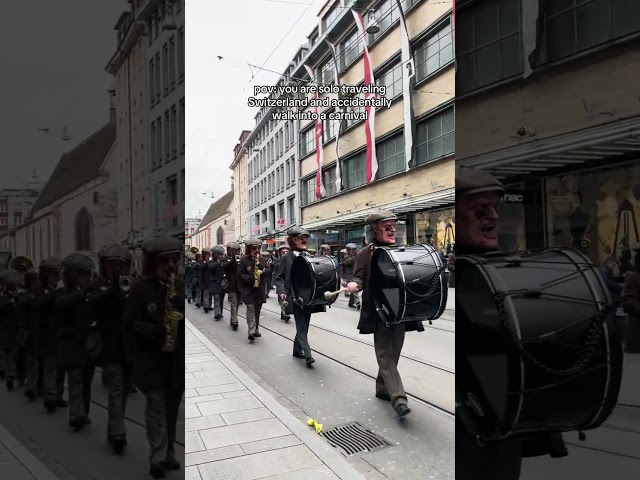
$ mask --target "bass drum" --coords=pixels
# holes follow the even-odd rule
[[[594,265],[581,253],[567,249],[551,249],[540,252],[517,255],[495,254],[484,256],[460,256],[456,258],[456,413],[479,441],[490,441],[527,433],[554,433],[597,428],[608,418],[617,400],[621,380],[623,355],[622,340],[615,326],[611,300],[607,287]]]
[[[438,253],[429,245],[416,245],[392,247],[386,246],[376,247],[372,256],[370,285],[375,306],[379,315],[387,325],[416,321],[429,321],[439,318],[445,310],[447,301],[448,287],[444,271],[445,267]]]
[[[292,266],[291,274],[294,299],[301,299],[299,305],[303,306],[332,305],[336,300],[339,295],[334,295],[330,300],[326,300],[324,296],[325,292],[332,292],[340,289],[340,274],[337,261],[335,258],[328,256],[320,256],[300,255],[294,258]]]

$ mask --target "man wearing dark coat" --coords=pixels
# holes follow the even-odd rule
[[[216,321],[223,318],[222,307],[222,294],[223,296],[222,281],[223,277],[222,262],[225,253],[223,247],[217,246],[212,249],[212,258],[208,265],[209,289],[209,294],[213,301],[214,317]],[[211,300],[208,301],[209,309],[212,303]]]
[[[127,298],[125,310],[125,324],[133,339],[134,382],[146,397],[145,422],[149,451],[150,473],[154,478],[166,478],[165,470],[180,470],[180,463],[175,457],[175,444],[179,407],[184,391],[185,349],[184,345],[185,335],[183,285],[182,280],[176,278],[182,247],[181,242],[171,237],[157,237],[143,243],[144,262],[143,279],[133,285]]]
[[[378,317],[369,285],[371,261],[373,253],[376,247],[394,245],[397,219],[396,215],[392,211],[380,210],[367,216],[365,220],[365,233],[368,245],[357,253],[352,280],[347,286],[352,294],[363,291],[360,318],[358,328],[361,334],[374,334],[374,347],[379,368],[376,383],[376,397],[383,400],[390,401],[398,416],[403,417],[410,413],[406,394],[397,367],[404,341],[406,331],[413,331],[424,332],[424,327],[420,321],[408,322],[388,326]]]
[[[277,251],[277,255],[274,259],[273,264],[273,280],[275,286],[276,284],[276,280],[280,270],[280,266],[282,259],[290,250],[289,244],[285,244],[278,247]],[[276,292],[281,309],[280,316],[281,314],[281,319],[287,323],[290,321],[290,315],[285,313],[287,309],[286,307],[287,303],[286,301],[286,297],[283,299],[279,298]]]
[[[292,268],[295,257],[302,255],[309,255],[307,249],[309,236],[309,232],[298,226],[289,228],[287,240],[291,250],[281,258],[276,280],[276,290],[279,300],[287,303],[284,312],[287,316],[293,314],[296,324],[296,334],[293,346],[293,357],[304,359],[309,369],[315,361],[308,340],[308,334],[312,313],[326,312],[326,307],[322,305],[310,307],[303,307],[296,302],[293,290],[293,285],[296,279],[292,277]]]
[[[248,328],[248,339],[250,343],[254,343],[255,339],[261,337],[259,329],[259,322],[262,304],[266,303],[266,280],[264,273],[269,271],[270,269],[260,257],[261,241],[257,239],[249,239],[245,241],[245,255],[241,257],[238,266],[238,283],[242,301],[246,306],[246,316]]]
[[[232,242],[227,245],[227,255],[222,264],[223,277],[222,286],[224,292],[228,295],[231,313],[230,324],[234,332],[238,327],[238,309],[240,298],[237,273],[238,273],[238,260],[239,244]]]

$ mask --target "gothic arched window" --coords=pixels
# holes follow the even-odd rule
[[[217,238],[217,245],[224,245],[224,231],[222,227],[218,227],[216,236]]]
[[[92,216],[84,206],[76,215],[75,224],[76,251],[91,251],[92,249],[91,241],[92,233]]]

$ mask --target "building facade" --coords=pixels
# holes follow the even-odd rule
[[[234,191],[232,190],[212,204],[203,218],[195,233],[191,236],[191,247],[195,246],[200,250],[220,245],[224,246],[228,243],[235,240],[235,233],[236,229],[235,224],[236,220],[234,217],[235,206]]]
[[[293,225],[299,224],[298,199],[298,186],[299,174],[297,157],[298,129],[297,120],[274,120],[272,115],[277,109],[264,107],[255,115],[255,126],[245,143],[247,149],[248,161],[247,173],[248,177],[248,219],[249,235],[263,239],[269,244],[283,243],[287,228]],[[278,86],[287,85],[291,80],[292,72],[297,68],[308,51],[306,44],[300,48],[278,82]]]
[[[116,48],[106,67],[107,72],[113,76],[113,105],[115,109],[115,123],[117,140],[115,154],[117,159],[118,223],[117,231],[120,243],[129,246],[138,263],[141,257],[140,242],[152,234],[150,186],[150,144],[148,136],[148,109],[144,107],[148,101],[147,52],[147,41],[144,35],[144,26],[136,21],[140,2],[134,2],[130,4],[131,10],[122,14],[115,25],[116,35]]]
[[[615,257],[624,272],[629,268],[633,249],[640,247],[640,114],[635,70],[640,60],[640,17],[631,14],[618,2],[605,0],[595,12],[550,1],[547,10],[539,9],[539,2],[529,0],[489,1],[483,2],[458,2],[456,15],[459,35],[457,41],[459,95],[456,104],[464,139],[459,137],[458,161],[464,166],[487,170],[501,178],[507,186],[500,236],[502,250],[513,250],[568,246],[582,251],[600,265],[610,256]],[[479,41],[468,33],[480,16],[494,15],[509,33],[487,30]],[[484,64],[478,60],[484,52],[477,43],[496,46],[495,62]],[[566,21],[577,30],[565,31]],[[506,41],[516,48],[500,48]]]
[[[136,13],[136,21],[146,25],[147,61],[146,69],[148,79],[147,90],[149,94],[145,100],[145,107],[149,121],[147,133],[149,141],[151,210],[152,230],[154,234],[161,233],[181,236],[184,222],[185,174],[185,92],[184,88],[185,70],[185,1],[145,0]]]
[[[338,247],[350,242],[361,243],[364,230],[363,219],[374,209],[382,208],[393,211],[399,216],[397,243],[431,243],[437,248],[451,249],[455,240],[454,206],[455,198],[455,122],[454,111],[455,77],[451,3],[425,0],[402,0],[400,9],[395,0],[376,1],[328,1],[319,13],[318,28],[311,34],[312,45],[302,61],[290,74],[316,85],[361,86],[369,74],[371,83],[385,87],[390,106],[373,109],[365,120],[363,107],[346,107],[353,117],[339,122],[328,119],[319,124],[313,119],[300,121],[297,147],[299,159],[301,224],[312,233],[312,243],[318,245],[324,243]],[[319,171],[324,193],[318,188],[319,152],[323,160]],[[320,107],[318,111],[330,114],[334,107]],[[365,56],[367,52],[371,70],[365,71]],[[330,93],[322,95],[337,99],[345,96]],[[318,130],[322,133],[319,143],[315,140]],[[377,25],[377,32],[368,28],[372,23]],[[353,12],[360,13],[361,25]]]
[[[244,144],[252,132],[246,130],[242,132],[238,143],[234,149],[234,162],[229,166],[232,172],[234,199],[234,207],[233,214],[235,227],[234,240],[241,243],[249,236],[249,198],[248,159],[247,148]]]
[[[36,176],[30,183],[14,188],[6,188],[0,189],[0,235],[8,232],[20,226],[26,219],[43,187],[43,183],[39,181]]]
[[[188,243],[190,238],[196,231],[201,222],[202,218],[193,217],[195,218],[185,218],[185,242]]]

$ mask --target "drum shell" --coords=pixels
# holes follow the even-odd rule
[[[372,290],[372,297],[378,314],[388,325],[418,321],[429,321],[439,318],[446,308],[448,289],[444,265],[437,251],[429,245],[414,245],[393,247],[387,246],[376,248],[372,256],[370,286]]]
[[[339,295],[334,295],[329,301],[324,297],[325,292],[333,292],[340,289],[340,273],[337,261],[332,256],[310,256],[300,255],[295,257],[292,266],[291,274],[294,299],[301,298],[303,302],[299,305],[304,307],[321,306],[328,306],[333,304],[337,299]]]
[[[610,414],[617,400],[622,372],[622,347],[621,336],[614,319],[609,292],[598,271],[583,254],[569,249],[550,249],[545,251],[513,256],[465,257],[460,255],[456,260],[457,283],[456,310],[457,335],[456,364],[458,377],[456,383],[456,413],[478,438],[488,441],[526,433],[543,432],[549,433],[597,428]],[[504,324],[499,319],[494,293],[529,289],[529,294],[506,295]],[[603,327],[592,349],[593,354],[585,357],[585,344],[598,316],[604,317]],[[587,358],[582,369],[574,372],[569,371],[580,360]],[[525,349],[535,362],[522,353]]]

